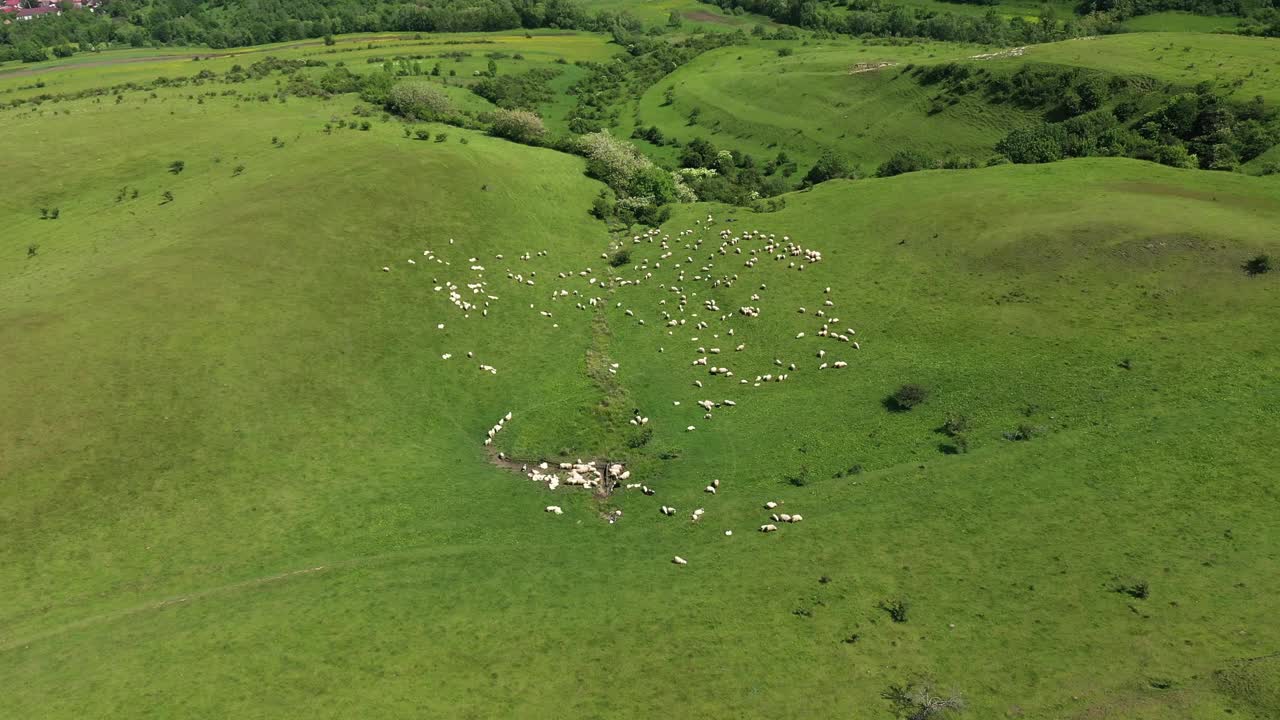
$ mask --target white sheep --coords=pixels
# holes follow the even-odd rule
[[[679,556],[674,556],[673,561],[674,564],[681,566],[688,565],[687,560]]]

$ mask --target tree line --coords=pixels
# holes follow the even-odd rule
[[[66,8],[61,15],[0,26],[0,60],[36,61],[46,58],[45,49],[82,50],[114,46],[191,45],[221,48],[330,37],[342,33],[395,31],[400,32],[451,32],[554,28],[608,31],[619,24],[626,14],[603,11],[588,13],[574,0],[428,0],[421,2],[398,0],[131,0],[108,0],[94,12]]]

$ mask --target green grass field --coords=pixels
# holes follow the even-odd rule
[[[1275,39],[1204,33],[1132,33],[1032,46],[1027,52],[1024,59],[1146,76],[1188,87],[1207,80],[1222,88],[1233,88],[1237,97],[1247,100],[1258,94],[1273,102],[1280,98],[1280,57]],[[995,62],[1021,62],[1020,57]]]
[[[445,142],[405,140],[399,121],[373,119],[370,131],[322,129],[357,103],[352,95],[256,103],[179,87],[0,110],[0,158],[22,189],[0,211],[0,577],[0,718],[550,717],[890,718],[885,689],[924,676],[967,700],[962,718],[1267,719],[1280,715],[1274,491],[1280,367],[1275,273],[1250,278],[1240,266],[1258,253],[1280,254],[1280,177],[1174,169],[1127,159],[1091,159],[822,183],[769,214],[712,204],[679,205],[654,241],[611,232],[587,213],[601,189],[578,157],[425,122]],[[713,51],[659,83],[639,103],[642,120],[675,124],[682,103],[697,101],[727,146],[812,157],[830,141],[869,166],[907,140],[937,151],[975,152],[1010,123],[961,104],[927,120],[895,69],[849,75],[854,63],[962,60],[984,48],[823,42],[779,59],[772,43]],[[552,490],[491,463],[484,434],[507,411],[514,415],[491,448],[522,460],[620,459],[655,495]],[[530,64],[608,57],[615,50],[596,35],[485,36]],[[49,70],[46,93],[183,72],[159,62]],[[721,246],[721,233],[774,235],[822,252],[821,263],[773,255],[759,238]],[[369,56],[437,50],[351,38],[335,48],[357,72]],[[905,382],[924,385],[930,397],[909,412],[891,412],[884,398]],[[250,57],[325,52],[310,45],[178,65],[222,71]],[[767,500],[806,519],[763,535]],[[855,329],[860,348],[815,335],[823,322]],[[938,428],[964,415],[967,453]],[[481,68],[494,45],[478,45],[459,68]],[[879,608],[890,599],[908,602],[905,623]],[[629,248],[630,261],[613,268],[602,255]],[[1034,49],[1065,63],[1069,44]],[[0,92],[33,82],[0,74]],[[668,83],[676,87],[676,109],[659,106]],[[703,417],[698,400],[733,401]],[[736,373],[709,375],[699,356]],[[625,422],[639,411],[651,435]]]
[[[1184,12],[1170,11],[1137,16],[1124,21],[1124,29],[1129,32],[1189,32],[1202,33],[1229,32],[1234,30],[1242,23],[1240,18],[1229,16],[1205,16]]]
[[[1031,116],[1011,108],[994,108],[975,96],[938,114],[930,114],[930,99],[937,93],[901,75],[906,64],[931,64],[963,59],[988,50],[982,47],[927,43],[894,47],[855,42],[832,42],[797,48],[792,56],[778,57],[776,50],[791,43],[763,43],[749,48],[731,47],[707,53],[651,88],[640,101],[637,114],[644,125],[656,124],[668,135],[684,141],[697,137],[767,158],[783,149],[806,168],[826,149],[837,149],[869,173],[906,143],[936,155],[988,155],[996,141]],[[697,124],[690,124],[688,118],[695,107],[699,113]],[[674,90],[674,103],[666,104],[665,91]]]

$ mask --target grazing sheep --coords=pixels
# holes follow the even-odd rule
[[[760,525],[759,531],[765,533],[774,532],[778,529],[776,525],[770,524]]]
[[[804,519],[801,515],[797,514],[791,516],[790,522],[795,523],[800,522]]]
[[[778,519],[784,522],[791,522],[791,515],[787,514],[778,514]]]
[[[764,507],[767,509],[773,509],[778,507],[778,502],[770,501],[765,503]]]
[[[716,494],[717,488],[711,485],[709,485],[704,488],[704,492],[712,494]]]
[[[674,556],[673,561],[674,564],[681,566],[688,565],[687,560],[679,556]]]
[[[556,515],[562,515],[563,511],[561,507],[552,505],[554,506],[548,506],[545,508],[545,512],[552,513]]]

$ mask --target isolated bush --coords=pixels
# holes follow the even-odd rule
[[[908,411],[926,401],[929,395],[929,391],[921,385],[915,384],[903,384],[887,400],[887,405],[892,409],[900,411]]]
[[[1243,268],[1246,273],[1251,276],[1255,276],[1268,273],[1272,268],[1271,260],[1268,254],[1260,254],[1250,259],[1243,264]]]
[[[405,81],[394,85],[390,91],[387,103],[390,110],[405,117],[424,120],[437,120],[448,116],[452,110],[451,102],[445,92],[426,81]]]
[[[65,45],[56,46],[52,49],[54,56],[58,58],[67,58],[72,57],[75,53],[75,49],[69,45]]]
[[[617,251],[610,257],[609,264],[613,267],[619,267],[631,263],[631,254],[629,249],[624,248]]]
[[[491,131],[493,135],[524,144],[536,144],[547,134],[542,118],[535,113],[524,110],[512,110],[500,109],[494,112]]]
[[[1112,586],[1112,590],[1118,593],[1127,595],[1135,599],[1148,599],[1150,592],[1149,582],[1142,580],[1130,580],[1128,581],[1115,581]]]
[[[948,415],[939,430],[944,434],[950,437],[955,437],[964,433],[971,429],[972,421],[968,415],[961,413]]]
[[[30,258],[35,257],[38,253],[40,245],[36,243],[32,243],[27,246],[27,257]]]
[[[233,177],[241,175],[245,171],[246,167],[244,164],[237,164],[233,170]]]
[[[448,139],[448,134],[443,132],[435,134],[435,143],[445,143]]]
[[[785,481],[795,487],[806,487],[809,483],[810,473],[807,467],[803,466],[797,470],[784,476]]]
[[[653,430],[648,427],[644,427],[638,432],[628,438],[627,443],[630,448],[637,449],[644,447],[650,442],[653,436]]]
[[[1038,435],[1042,432],[1041,428],[1025,423],[1021,423],[1013,431],[1004,433],[1005,439],[1013,441],[1027,441]]]
[[[427,130],[417,130],[414,134],[418,140],[429,140],[431,137],[431,132]]]
[[[890,615],[890,618],[897,623],[905,623],[908,617],[909,603],[903,599],[890,599],[880,603],[879,607]]]
[[[170,173],[176,175],[181,173],[185,168],[185,162],[181,160],[175,160],[170,164],[168,169]]]
[[[957,694],[940,693],[927,683],[922,684],[908,683],[902,686],[892,685],[880,696],[891,703],[894,715],[902,720],[929,720],[935,718],[942,718],[952,714],[962,712],[964,708],[964,700]]]

